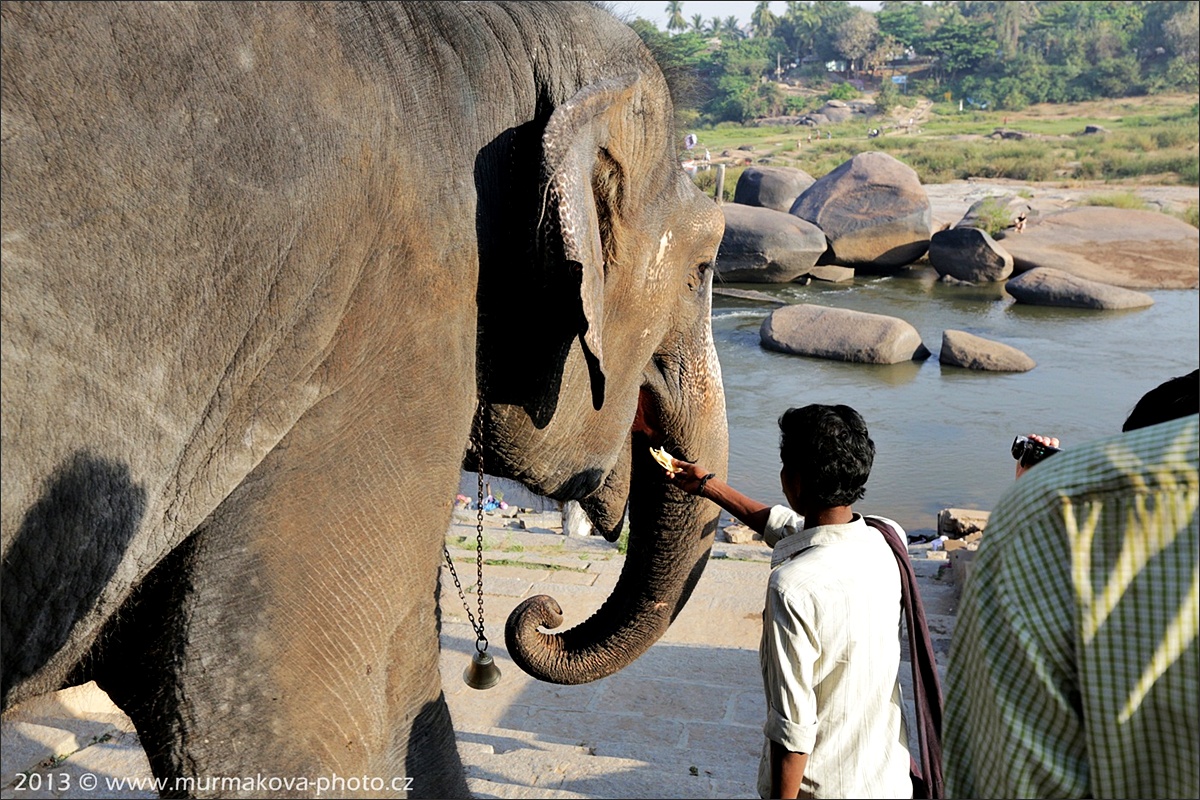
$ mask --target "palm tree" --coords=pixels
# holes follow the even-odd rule
[[[668,19],[666,23],[666,28],[668,32],[677,32],[686,30],[687,24],[682,12],[682,8],[683,4],[682,0],[673,0],[667,4],[666,11],[668,15]]]
[[[697,33],[702,33],[704,28],[703,18],[701,14],[695,14],[691,19],[691,31]]]
[[[740,27],[736,16],[731,15],[726,17],[722,25],[722,35],[735,39],[740,39],[744,37],[744,33]]]
[[[757,5],[752,15],[751,20],[755,37],[770,37],[779,21],[770,10],[770,4],[769,0],[761,0]]]
[[[803,56],[812,53],[815,48],[815,35],[820,28],[821,20],[820,14],[813,2],[798,2],[790,0],[785,17],[792,26],[797,46],[797,62]]]
[[[717,16],[710,18],[710,19],[706,28],[706,32],[712,35],[717,35],[721,32],[722,26],[721,19]]]

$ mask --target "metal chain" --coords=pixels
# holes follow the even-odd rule
[[[484,622],[483,599],[484,593],[483,582],[484,482],[483,438],[482,432],[483,424],[483,409],[478,413],[476,430],[479,436],[476,441],[477,455],[478,504],[477,509],[477,589],[478,619],[473,615],[457,574],[447,547],[444,547],[445,560],[471,625],[477,635],[476,648],[480,653],[486,652],[489,643],[484,632]]]

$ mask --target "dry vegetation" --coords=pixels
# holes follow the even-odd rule
[[[1097,203],[1114,203],[1103,199],[1106,192],[1127,192],[1141,184],[1199,186],[1200,129],[1196,95],[1159,95],[1110,101],[1035,105],[1019,112],[958,112],[957,105],[941,104],[897,108],[887,116],[856,115],[849,121],[822,129],[833,137],[809,140],[812,128],[796,125],[761,127],[726,124],[697,131],[701,148],[708,147],[714,164],[726,163],[725,197],[731,200],[738,175],[748,165],[795,166],[818,178],[861,151],[877,150],[889,153],[915,170],[924,184],[941,183],[970,178],[1001,179],[1094,188]],[[715,170],[699,171],[696,182],[711,194],[715,183]],[[1196,226],[1198,209],[1194,204],[1180,215]],[[1024,133],[1024,139],[998,138],[1000,128]],[[1103,127],[1103,133],[1084,134],[1088,125]],[[883,135],[869,139],[867,130],[880,127]],[[910,130],[901,123],[916,115],[917,124]],[[748,144],[753,150],[738,150]]]

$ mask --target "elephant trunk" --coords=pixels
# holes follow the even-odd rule
[[[719,513],[718,507],[706,500],[684,493],[672,485],[648,453],[651,445],[665,445],[670,452],[724,472],[727,458],[727,439],[723,400],[719,391],[708,418],[693,421],[688,427],[701,433],[686,440],[668,423],[664,429],[637,423],[629,439],[631,453],[622,456],[613,477],[601,490],[608,495],[609,505],[623,486],[633,486],[629,494],[630,537],[624,565],[617,584],[609,598],[589,619],[557,635],[538,630],[558,627],[564,617],[556,600],[543,594],[521,602],[508,618],[505,634],[509,654],[521,669],[539,680],[562,684],[586,683],[613,674],[635,660],[662,636],[689,598],[703,572],[714,539]],[[643,408],[652,393],[643,388]]]

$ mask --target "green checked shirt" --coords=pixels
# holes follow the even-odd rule
[[[1196,642],[1200,617],[1198,417],[1192,416],[1065,450],[1018,479],[996,505],[965,589],[950,656],[945,704],[944,763],[949,797],[1200,798],[1200,653]]]

